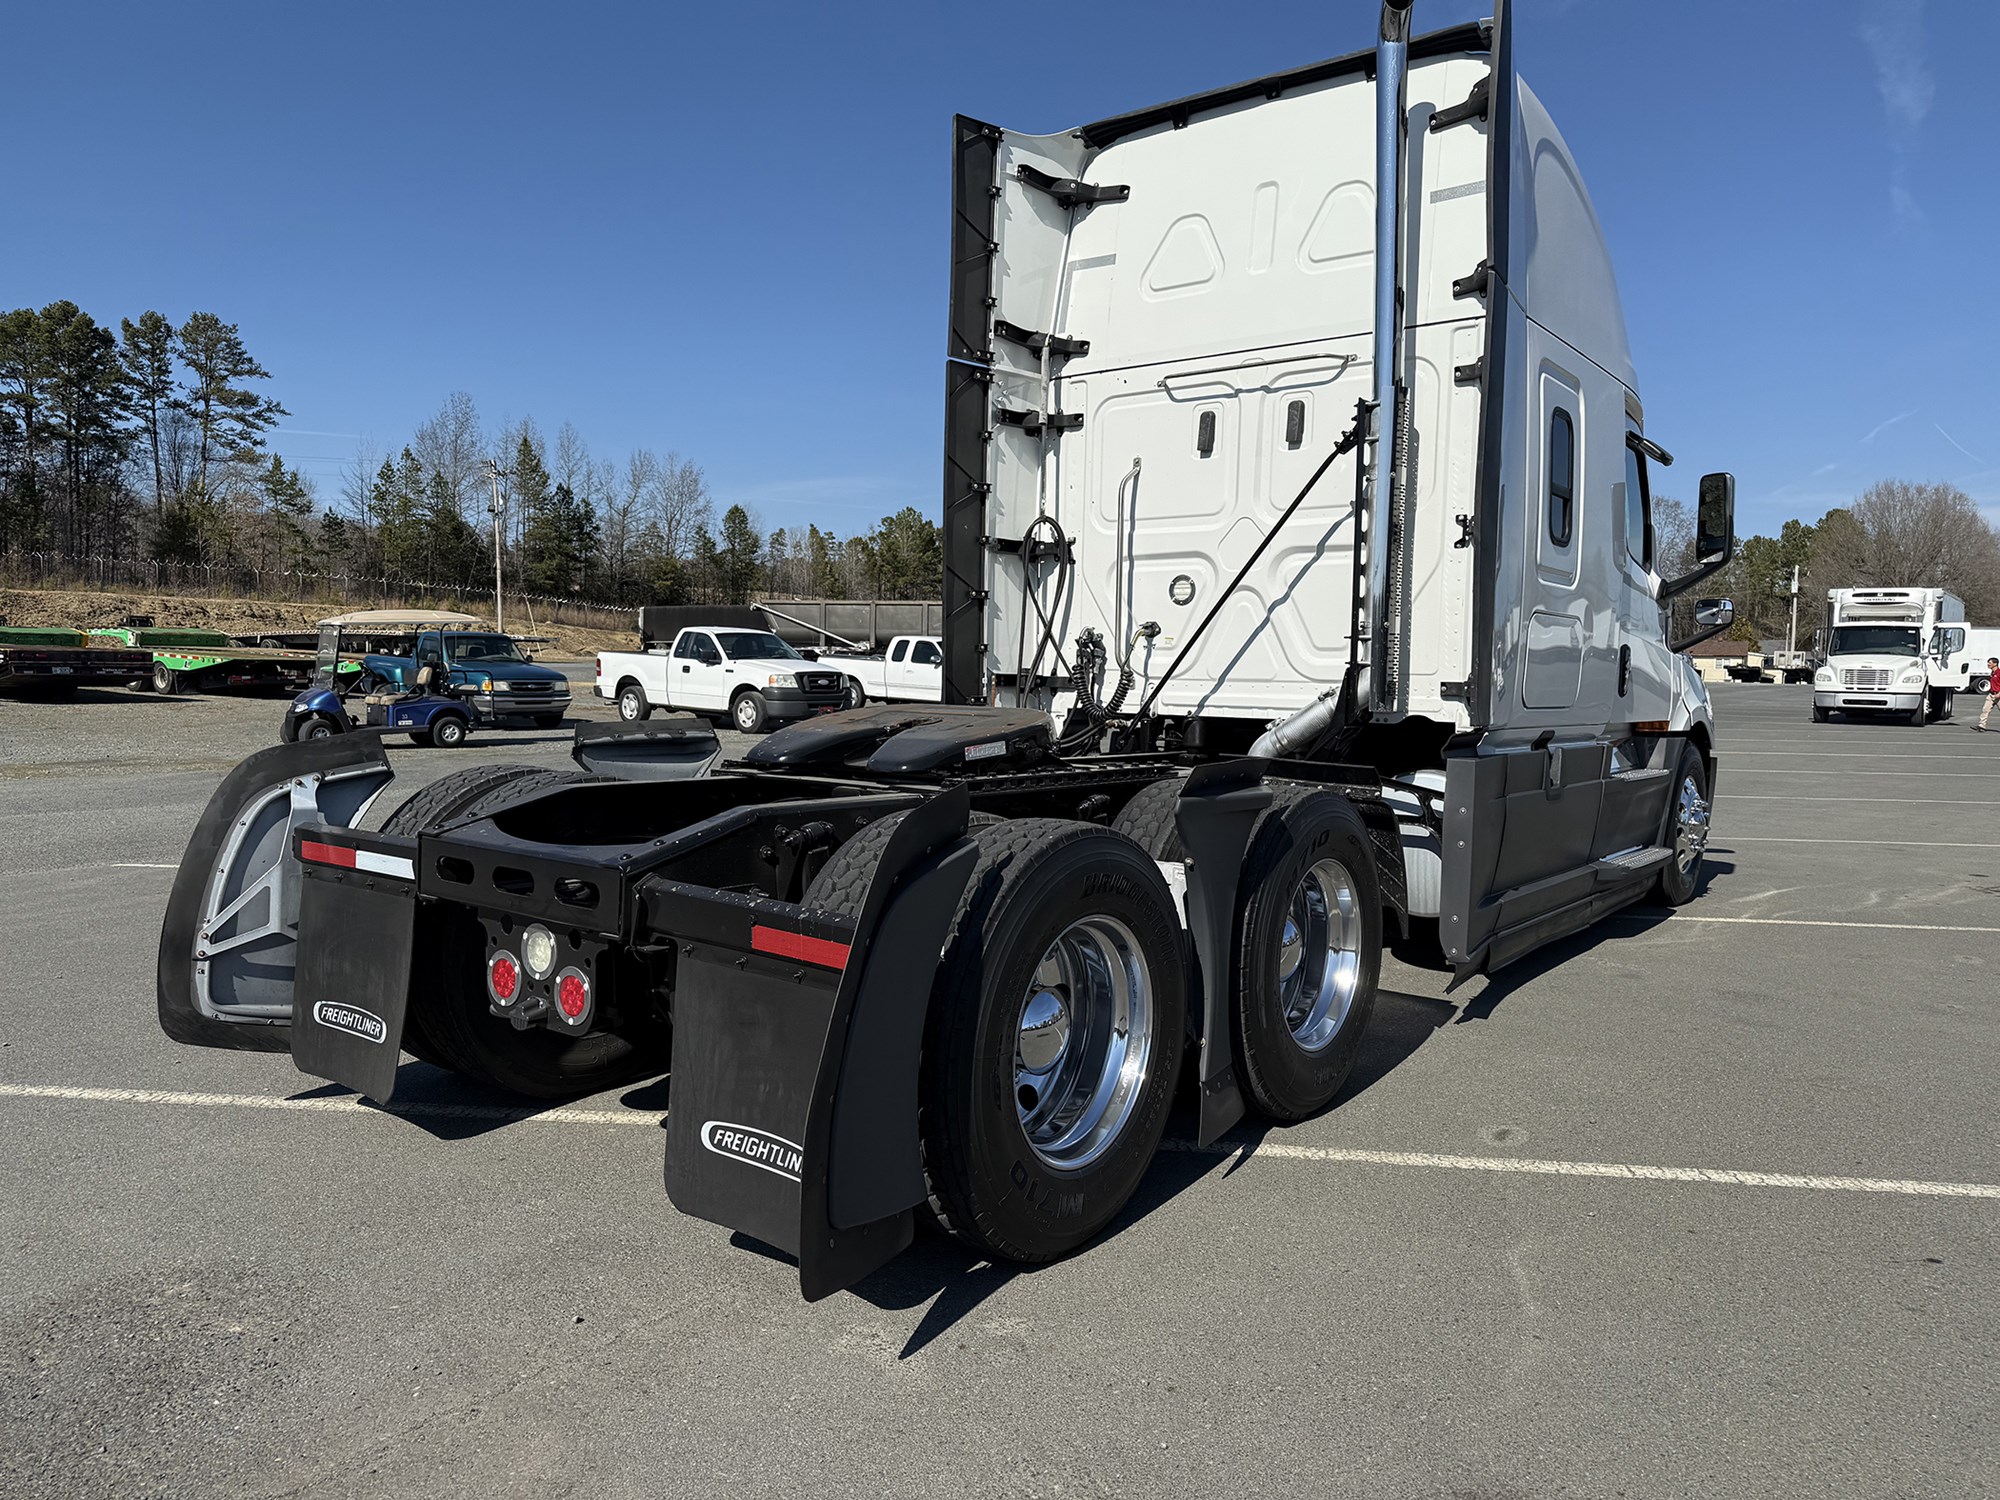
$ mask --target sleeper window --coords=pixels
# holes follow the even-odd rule
[[[1566,548],[1570,545],[1574,529],[1575,505],[1574,473],[1575,445],[1573,419],[1566,409],[1558,407],[1552,412],[1547,451],[1547,523],[1550,542],[1557,548]]]

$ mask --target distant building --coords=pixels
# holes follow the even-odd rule
[[[1695,664],[1704,682],[1719,682],[1731,680],[1729,668],[1763,664],[1764,654],[1750,643],[1719,636],[1693,645],[1686,653]]]

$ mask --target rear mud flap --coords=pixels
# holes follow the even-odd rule
[[[914,1235],[914,1210],[926,1197],[918,1135],[918,1063],[936,960],[978,853],[964,836],[970,800],[956,788],[912,809],[890,837],[855,925],[786,903],[665,881],[647,882],[642,898],[652,930],[702,936],[679,942],[675,982],[674,1049],[665,1168],[666,1190],[680,1211],[738,1230],[798,1258],[802,1295],[815,1301],[851,1285],[907,1248]]]
[[[297,962],[291,1030],[293,1062],[302,1073],[341,1083],[381,1103],[389,1102],[395,1089],[414,958],[417,840],[310,826],[295,831],[293,847],[301,882],[297,929]]]
[[[339,828],[353,825],[393,776],[378,735],[356,734],[276,746],[250,755],[224,778],[198,822],[174,880],[159,943],[155,984],[160,1025],[168,1037],[185,1044],[247,1050],[287,1050],[296,965],[300,877],[291,852],[293,830],[310,823]]]
[[[1261,781],[1267,763],[1247,760],[1197,767],[1185,782],[1176,811],[1176,827],[1193,861],[1188,888],[1188,928],[1194,944],[1199,980],[1199,1096],[1198,1145],[1207,1147],[1246,1115],[1246,1107],[1235,1071],[1229,1018],[1233,927],[1238,885],[1251,834],[1258,817],[1273,801],[1273,791]]]

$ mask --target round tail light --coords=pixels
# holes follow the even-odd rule
[[[582,971],[574,967],[566,967],[558,975],[555,984],[555,998],[554,1017],[567,1027],[580,1029],[589,1019],[592,1006],[591,982]]]
[[[495,954],[490,958],[487,969],[487,985],[491,998],[502,1007],[509,1006],[519,997],[521,976],[519,965],[513,954],[503,951]]]

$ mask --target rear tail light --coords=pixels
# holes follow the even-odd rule
[[[563,1026],[570,1029],[580,1029],[588,1023],[592,1008],[592,992],[589,978],[579,968],[565,967],[556,978],[553,1017]]]
[[[505,1007],[512,1005],[520,993],[521,976],[518,962],[513,954],[503,951],[495,954],[490,958],[487,969],[487,983],[489,994],[496,1004]]]

